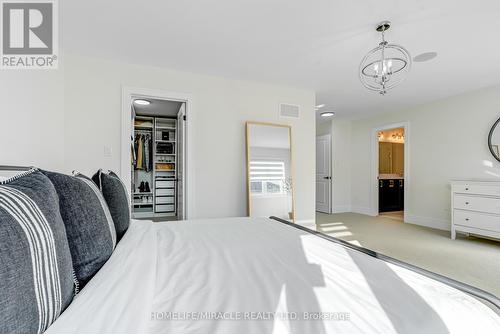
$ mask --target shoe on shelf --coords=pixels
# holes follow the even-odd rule
[[[139,192],[145,192],[145,186],[144,181],[141,181],[139,188]]]
[[[150,185],[149,187],[149,182],[146,182],[145,185],[145,192],[147,192],[147,193],[151,192]]]

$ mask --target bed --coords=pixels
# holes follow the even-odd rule
[[[111,257],[48,330],[46,334],[131,333],[320,333],[500,333],[500,318],[494,310],[470,293],[498,304],[498,298],[468,286],[424,272],[373,252],[343,244],[339,241],[279,220],[263,218],[228,218],[177,222],[154,223],[149,221],[133,221]]]
[[[78,263],[74,259],[88,258],[89,254],[72,255],[73,281],[66,281],[65,293],[78,293],[69,297],[62,313],[51,313],[55,322],[47,323],[47,334],[129,333],[373,333],[500,333],[499,298],[484,291],[275,217],[265,218],[228,218],[155,223],[127,219],[125,233],[119,235],[119,218],[114,211],[128,211],[128,201],[123,190],[122,206],[109,206],[116,230],[111,227],[99,189],[91,190],[93,181],[81,179],[78,184],[88,188],[89,193],[76,209],[70,210],[75,216],[56,241],[67,240],[73,243],[84,237],[86,248],[97,236],[110,245],[109,254],[79,293]],[[56,213],[49,222],[56,230],[66,224],[62,216],[69,208],[64,205],[58,206],[53,173],[29,168],[0,166],[0,187],[5,194],[17,191],[34,192],[31,199],[46,215],[50,213],[46,204],[61,214],[60,220]],[[2,280],[0,304],[5,312],[0,320],[1,333],[6,332],[5,325],[13,323],[16,329],[25,327],[24,313],[12,312],[13,303],[32,310],[31,304],[22,303],[31,295],[19,297],[18,280]],[[77,238],[68,231],[78,232],[75,223],[83,208],[97,210],[102,214],[79,220],[83,229]],[[19,276],[20,264],[4,254],[2,260],[14,266],[16,277],[31,287],[31,274]],[[62,252],[49,253],[57,256],[59,269],[71,252],[56,244]],[[88,224],[102,232],[92,236],[83,233]],[[6,244],[4,239],[4,251],[18,250],[20,244]],[[111,182],[112,175],[103,174],[99,182]],[[4,209],[0,227],[9,225]],[[71,260],[66,271],[58,269],[60,273],[71,274]],[[117,178],[113,181],[119,189],[123,183]],[[77,178],[58,174],[75,182]],[[80,196],[80,192],[69,191],[72,196]],[[42,322],[30,319],[31,326]],[[40,196],[50,192],[56,197]],[[104,253],[91,250],[90,255]],[[37,226],[38,219],[28,222]],[[52,289],[54,285],[47,284],[43,286]],[[17,260],[25,260],[24,254]]]

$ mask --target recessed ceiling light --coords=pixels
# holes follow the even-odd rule
[[[414,57],[413,60],[416,62],[424,62],[429,61],[437,57],[437,52],[425,52]]]
[[[316,105],[315,108],[319,109],[324,107],[326,105],[324,104],[319,104],[321,105]]]
[[[323,117],[331,117],[335,115],[335,112],[331,111],[324,111],[326,112],[322,112],[320,115]]]
[[[135,104],[140,105],[150,105],[151,103],[150,101],[142,99],[135,99],[134,102]]]

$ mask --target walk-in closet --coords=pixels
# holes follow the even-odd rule
[[[133,217],[137,219],[172,220],[182,219],[184,214],[183,201],[184,164],[185,148],[184,132],[185,120],[185,102],[137,98],[132,101],[133,117],[133,128],[131,152],[132,176],[131,180]]]

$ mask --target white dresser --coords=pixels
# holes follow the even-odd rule
[[[452,216],[451,225],[451,238],[455,239],[457,232],[470,233],[476,235],[491,237],[500,239],[500,181],[484,180],[455,180],[451,182],[451,190],[452,194],[451,209]]]

